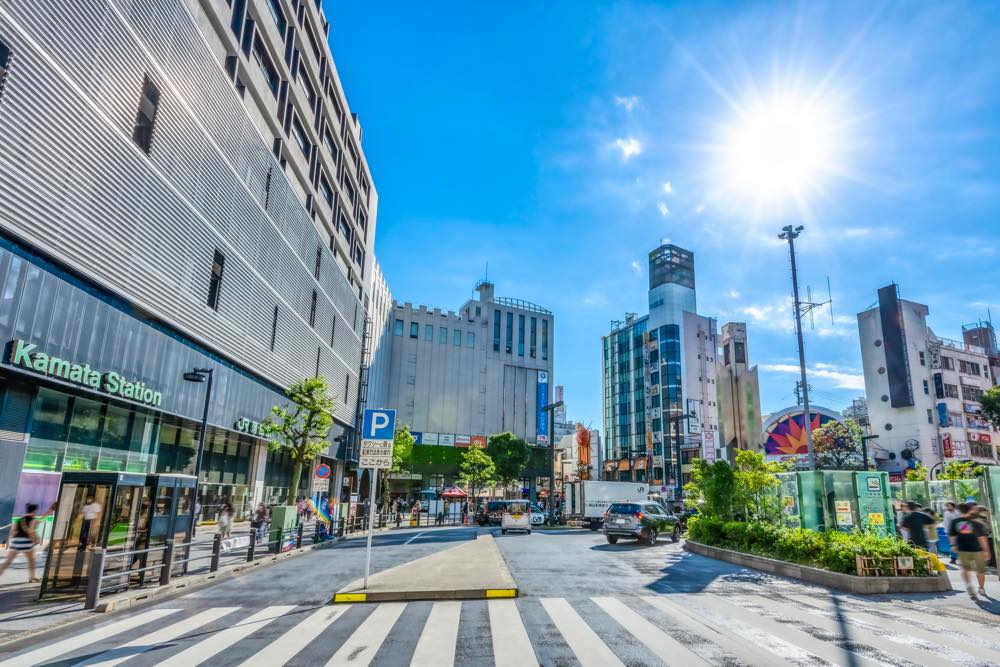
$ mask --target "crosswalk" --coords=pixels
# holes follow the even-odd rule
[[[637,665],[880,665],[1000,665],[1000,622],[965,614],[957,607],[930,606],[915,600],[893,602],[841,595],[793,593],[779,590],[765,597],[758,590],[722,596],[706,592],[657,594],[645,590],[629,596],[549,597],[509,600],[417,602],[304,608],[299,606],[156,608],[94,626],[89,630],[11,655],[0,654],[0,667],[49,664],[113,666],[118,664],[183,666],[210,665],[418,665],[496,665],[516,667],[577,664],[586,667]]]

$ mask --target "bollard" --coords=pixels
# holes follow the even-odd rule
[[[222,542],[221,534],[216,533],[214,537],[212,552],[212,557],[210,563],[210,572],[214,572],[218,570],[219,566],[221,550],[221,540]]]
[[[159,586],[165,586],[169,583],[171,574],[174,548],[174,540],[169,538],[166,542],[166,548],[164,554],[163,561],[161,565],[160,579]]]
[[[105,548],[96,548],[91,551],[90,562],[88,568],[88,576],[85,603],[84,609],[89,610],[96,608],[100,593],[106,554]]]
[[[301,549],[302,547],[304,528],[304,524],[300,523],[297,529],[296,538],[296,549]]]
[[[248,548],[247,557],[247,562],[253,562],[255,553],[256,539],[257,535],[255,530],[251,528],[250,543]]]

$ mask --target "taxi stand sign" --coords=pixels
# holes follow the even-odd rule
[[[370,572],[372,539],[376,506],[375,497],[376,479],[379,469],[385,470],[391,468],[396,416],[396,411],[389,409],[366,409],[363,415],[361,434],[361,444],[358,467],[371,469],[370,476],[370,484],[367,547],[364,581],[364,590],[366,590]]]

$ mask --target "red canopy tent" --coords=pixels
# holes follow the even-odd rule
[[[444,498],[451,499],[466,498],[468,494],[460,488],[454,486],[440,494]]]

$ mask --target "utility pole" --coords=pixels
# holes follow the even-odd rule
[[[789,225],[784,227],[778,238],[788,241],[790,254],[793,290],[794,312],[800,369],[803,425],[805,431],[807,444],[807,461],[809,470],[815,470],[815,459],[810,412],[806,366],[801,318],[803,313],[799,295],[796,260],[794,246],[794,239],[798,237],[804,228],[803,226],[793,227]]]

